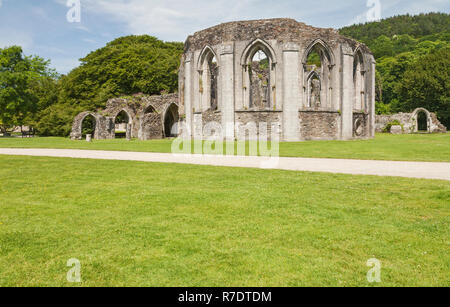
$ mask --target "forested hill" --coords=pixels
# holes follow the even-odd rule
[[[411,16],[413,15],[405,15],[397,16],[385,19],[379,22],[372,22],[364,24],[359,24],[346,27],[340,29],[340,34],[351,37],[367,44],[383,35],[388,37],[392,37],[396,35],[409,35],[414,38],[422,38],[425,36],[439,36],[439,34],[448,35],[450,31],[450,15],[445,13],[430,13]]]
[[[450,15],[443,13],[431,13],[414,16],[408,15],[398,16],[374,22],[346,27],[340,30],[341,34],[355,39],[364,43],[371,49],[377,62],[376,80],[377,108],[377,113],[407,112],[419,107],[424,107],[437,114],[439,118],[446,126],[450,128],[450,100],[449,96],[450,80]]]

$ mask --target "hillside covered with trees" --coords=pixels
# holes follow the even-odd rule
[[[450,128],[450,102],[449,93],[450,71],[450,15],[441,13],[431,13],[414,16],[406,15],[393,17],[377,22],[355,25],[341,29],[340,33],[358,40],[368,45],[374,54],[377,64],[377,113],[409,112],[418,107],[424,107],[436,113],[443,124]]]
[[[27,125],[36,128],[41,135],[69,136],[73,117],[82,110],[94,111],[103,107],[109,98],[140,93],[151,95],[177,91],[179,61],[183,50],[183,44],[176,42],[164,42],[148,35],[120,37],[81,59],[81,65],[66,75],[60,76],[49,68],[49,62],[37,57],[28,57],[24,55],[21,48],[16,46],[0,50],[0,129],[5,130],[14,126]],[[377,22],[355,25],[341,29],[340,33],[358,40],[368,45],[374,53],[377,63],[377,113],[408,112],[420,106],[436,113],[443,124],[450,128],[449,72],[450,62],[450,15],[441,13],[432,13],[415,16],[406,15],[393,17]]]

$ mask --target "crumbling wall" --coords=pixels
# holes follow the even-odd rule
[[[432,113],[427,110],[423,108],[417,108],[414,112],[410,113],[401,113],[389,115],[376,115],[376,132],[380,133],[385,131],[386,127],[397,124],[401,127],[401,133],[405,134],[418,133],[418,116],[421,112],[426,114],[427,120],[427,133],[446,133],[447,129],[438,119],[435,113]],[[400,131],[396,131],[397,135]]]
[[[238,111],[235,115],[236,129],[237,137],[238,139],[241,135],[241,139],[250,137],[251,141],[259,138],[261,133],[265,133],[267,130],[267,139],[272,141],[272,131],[274,127],[276,129],[273,133],[278,133],[282,136],[282,112],[276,111]],[[247,128],[245,135],[238,129],[244,129],[243,127]],[[267,129],[265,132],[265,127],[259,124],[267,125]]]
[[[170,94],[158,96],[148,96],[141,94],[137,94],[132,96],[111,99],[107,101],[105,109],[99,113],[87,112],[83,112],[76,116],[72,128],[71,139],[76,140],[81,140],[82,136],[82,123],[86,116],[91,115],[96,119],[96,126],[94,139],[113,139],[115,136],[115,119],[120,112],[125,111],[129,118],[127,132],[131,138],[138,138],[142,140],[156,139],[160,139],[164,137],[164,119],[165,113],[169,106],[174,103],[178,106],[178,94]]]
[[[292,19],[277,18],[273,19],[227,22],[195,33],[187,38],[179,72],[180,91],[182,99],[183,115],[191,138],[201,136],[194,127],[201,119],[204,125],[206,118],[204,113],[209,107],[202,90],[202,84],[208,84],[203,72],[205,56],[213,54],[217,59],[219,67],[218,86],[218,110],[221,117],[220,122],[223,127],[254,121],[258,124],[266,118],[247,112],[256,111],[275,112],[278,125],[283,128],[281,140],[290,141],[339,139],[343,140],[374,137],[375,77],[375,61],[373,55],[367,46],[339,34],[338,30],[316,28]],[[365,105],[367,114],[359,115],[361,127],[354,131],[354,97],[357,92],[365,92],[360,105]],[[317,73],[317,80],[310,82],[308,66],[308,55],[314,51],[318,52],[321,62],[320,69]],[[354,83],[354,63],[358,59],[363,72],[361,83]],[[254,55],[258,52],[263,52],[267,58],[267,68],[265,58],[260,56],[258,62]],[[313,106],[307,104],[313,95]],[[226,138],[234,138],[231,134]]]
[[[338,112],[316,111],[299,111],[300,131],[300,135],[302,140],[332,140],[339,139],[340,116]]]

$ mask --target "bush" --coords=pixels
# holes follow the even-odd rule
[[[39,135],[44,136],[59,136],[66,137],[70,135],[71,130],[73,121],[76,115],[82,111],[80,110],[74,109],[64,105],[57,104],[52,106],[51,106],[41,112],[40,112],[36,127]]]
[[[391,131],[392,126],[400,126],[398,125],[402,126],[402,130],[403,129],[403,125],[401,125],[401,124],[398,120],[394,120],[394,121],[389,122],[385,127],[383,130],[383,133],[390,133]]]

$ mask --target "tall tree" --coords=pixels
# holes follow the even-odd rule
[[[154,37],[146,35],[139,36],[128,36],[119,38],[109,43],[104,47],[92,52],[81,60],[81,65],[73,70],[66,76],[61,77],[58,86],[59,92],[57,105],[52,105],[41,112],[38,128],[39,132],[45,135],[69,135],[73,118],[78,113],[85,110],[94,111],[100,108],[104,108],[107,100],[114,97],[131,95],[137,93],[141,93],[149,95],[158,95],[162,92],[176,92],[178,88],[178,70],[184,47],[183,43],[169,42],[164,42]]]
[[[103,107],[107,99],[118,96],[139,93],[151,95],[159,94],[163,91],[174,92],[178,89],[178,70],[183,49],[183,43],[167,43],[147,35],[140,36],[128,36],[119,38],[109,43],[104,47],[91,53],[81,60],[81,66],[75,69],[62,79],[60,100],[76,105],[81,106],[85,109],[92,110]]]
[[[33,90],[40,81],[45,78],[51,78],[55,76],[55,72],[49,69],[49,62],[39,57],[24,56],[22,48],[18,46],[14,46],[0,50],[0,128],[4,134],[7,129],[15,125],[20,126],[31,123],[32,118],[38,109],[38,98],[33,94]]]
[[[433,52],[420,58],[417,62],[406,71],[401,83],[397,84],[396,90],[400,99],[398,108],[399,110],[410,111],[421,106],[431,111],[436,113],[444,125],[450,128],[450,48],[445,48]]]

